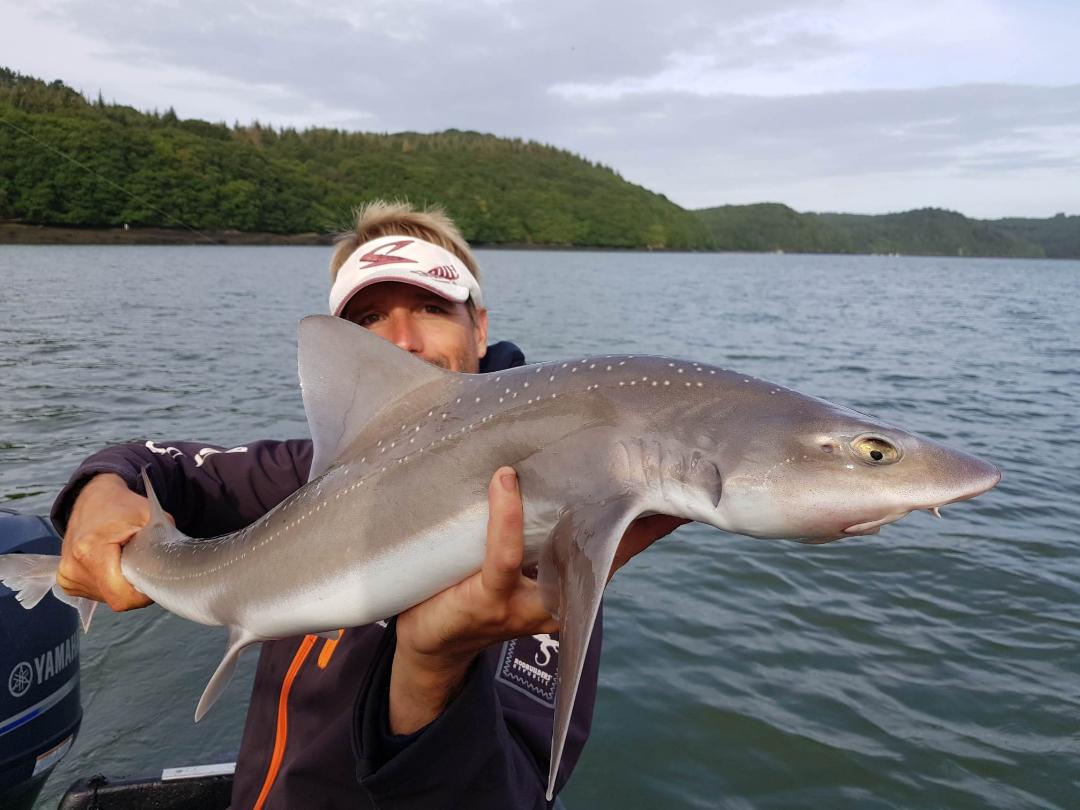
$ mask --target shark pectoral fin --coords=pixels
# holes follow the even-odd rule
[[[298,366],[304,404],[313,440],[313,457],[308,481],[318,478],[341,457],[372,417],[387,406],[427,383],[442,379],[454,379],[458,376],[412,356],[362,327],[341,318],[322,315],[307,316],[299,324]]]
[[[224,656],[207,685],[198,704],[195,714],[194,722],[199,722],[217,700],[224,689],[228,684],[234,672],[239,655],[243,648],[260,640],[243,628],[232,625],[229,629],[229,637],[226,651]]]
[[[637,502],[630,498],[620,498],[604,503],[587,505],[564,513],[554,528],[548,548],[540,562],[538,581],[545,600],[554,600],[554,593],[558,593],[556,609],[561,621],[557,692],[547,795],[549,801],[553,798],[555,783],[589,643],[611,566],[623,533],[640,511]]]

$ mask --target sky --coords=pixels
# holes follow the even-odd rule
[[[144,110],[174,108],[181,117],[382,132],[468,129],[548,143],[610,166],[626,178],[689,208],[780,201],[798,210],[879,213],[935,206],[982,218],[1080,213],[1080,0],[580,0],[270,0],[266,2],[39,0],[33,4],[0,0],[0,65]]]

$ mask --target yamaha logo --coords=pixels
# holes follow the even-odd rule
[[[12,670],[8,679],[8,688],[11,695],[16,698],[21,698],[30,688],[34,681],[34,673],[30,663],[26,661],[21,661]]]

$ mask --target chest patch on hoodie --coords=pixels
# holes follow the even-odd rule
[[[496,676],[497,680],[547,706],[554,706],[557,681],[559,643],[557,635],[537,634],[504,642]]]

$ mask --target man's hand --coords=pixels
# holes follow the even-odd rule
[[[535,581],[521,574],[524,554],[523,507],[514,469],[507,467],[497,470],[489,485],[489,519],[485,559],[480,572],[399,615],[397,623],[397,642],[390,679],[389,724],[393,734],[413,733],[436,719],[461,687],[470,664],[480,652],[491,645],[522,636],[555,632],[560,627],[544,607]],[[612,567],[612,574],[635,555],[688,520],[656,515],[636,520],[625,532]]]
[[[64,539],[57,581],[65,591],[73,595],[106,602],[116,612],[150,605],[152,601],[129,584],[121,573],[120,562],[121,549],[149,520],[149,500],[129,490],[125,482],[117,474],[98,474],[83,488],[75,502]]]
[[[556,631],[559,625],[544,608],[536,582],[521,574],[524,554],[523,509],[515,471],[508,467],[498,469],[489,484],[489,519],[485,558],[480,572],[399,615],[397,623],[397,644],[391,673],[389,719],[392,733],[407,735],[435,720],[460,688],[473,658],[488,646],[515,637]]]
[[[617,549],[609,575],[609,579],[634,556],[643,551],[656,541],[668,535],[678,527],[692,521],[688,519],[657,514],[639,518],[631,523],[625,532]]]

